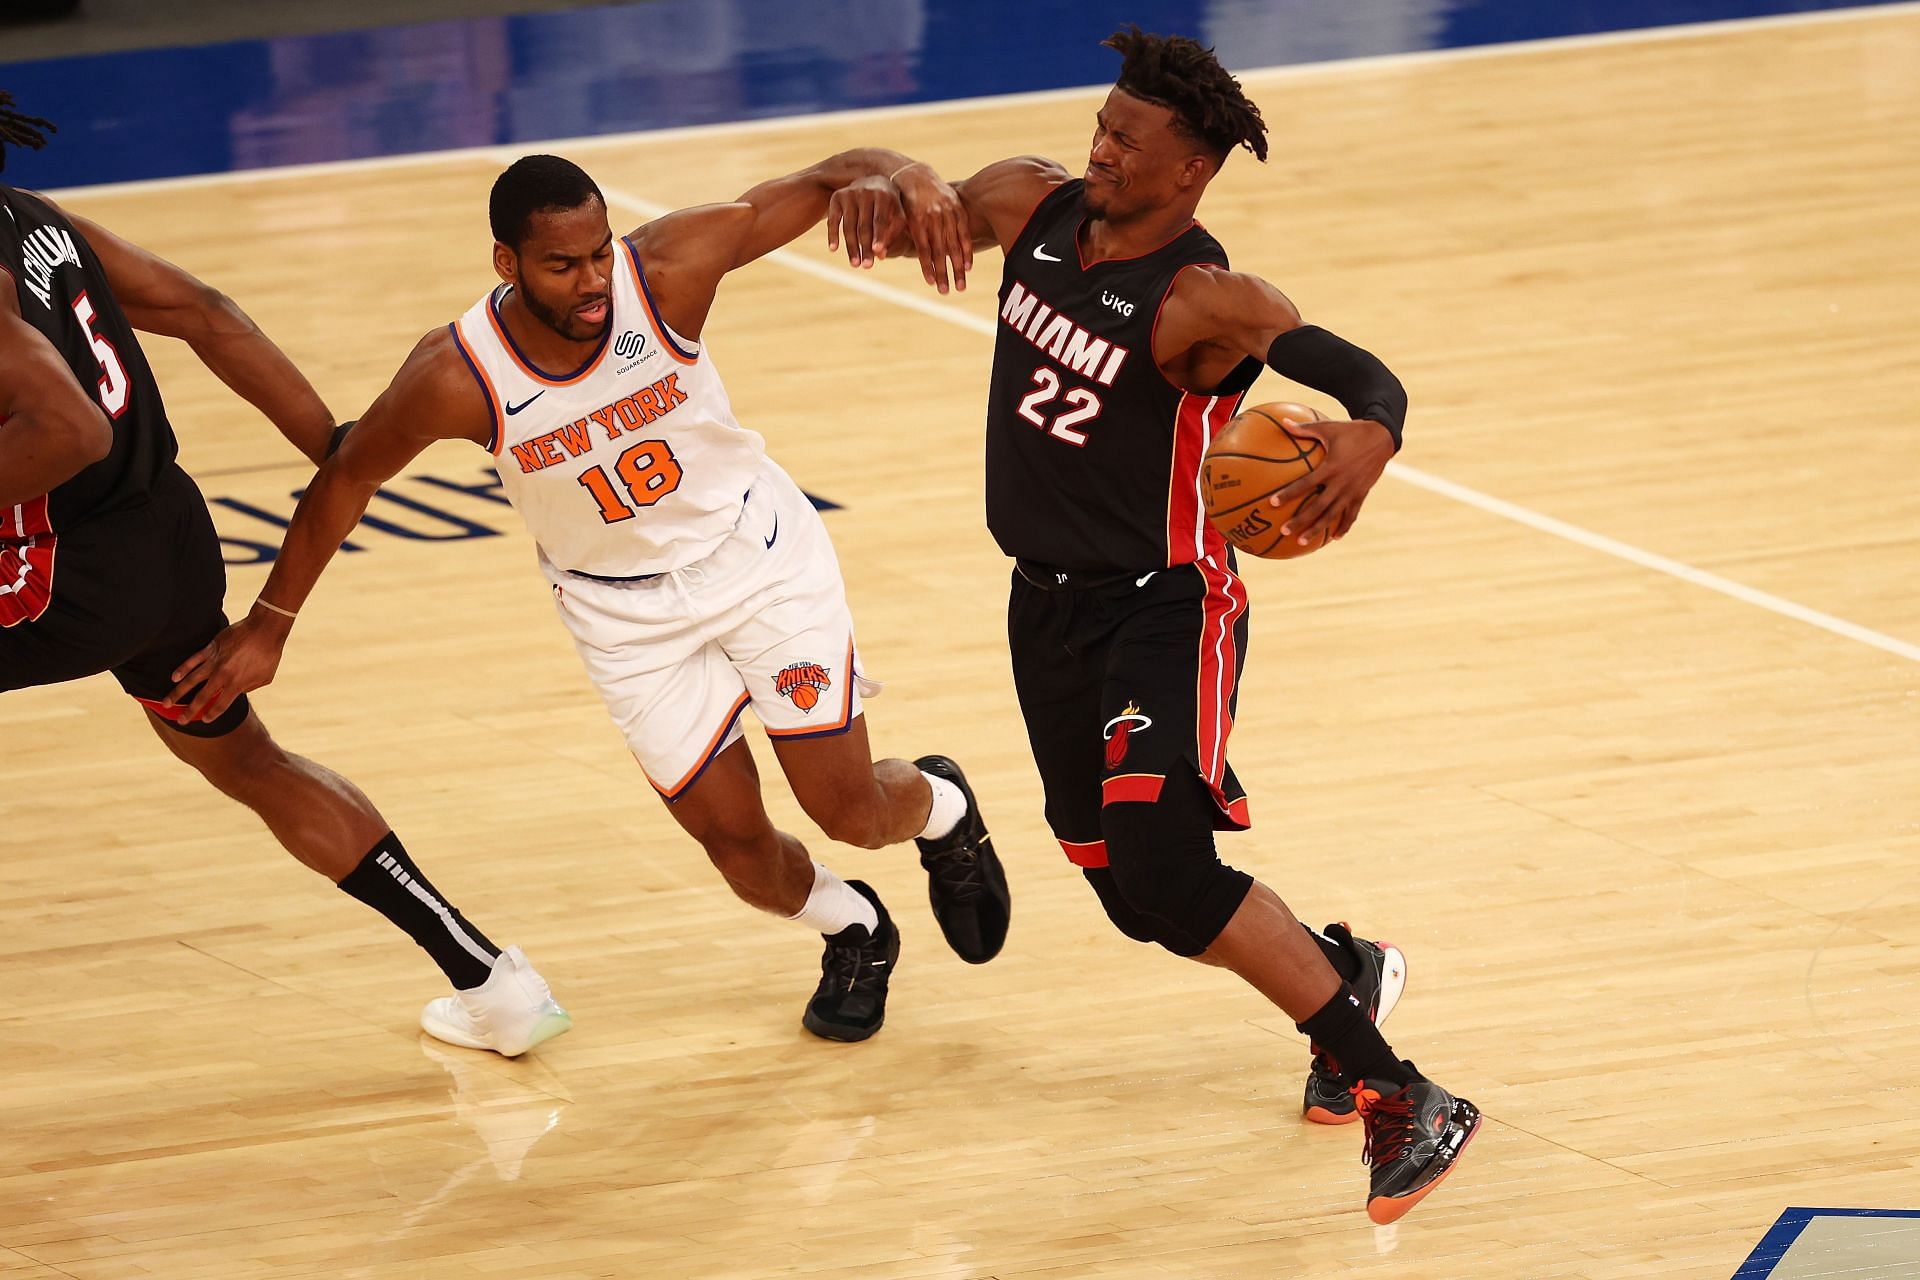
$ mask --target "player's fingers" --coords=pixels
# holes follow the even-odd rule
[[[882,199],[877,204],[874,215],[875,259],[885,258],[890,251],[890,247],[904,224],[905,220],[897,201]]]
[[[971,267],[971,256],[968,246],[968,241],[958,228],[949,223],[946,228],[947,249],[952,265],[955,288],[960,291],[965,291],[967,273]]]
[[[194,654],[172,673],[173,687],[162,701],[162,706],[176,706],[191,690],[202,682],[217,652],[217,641]]]
[[[842,191],[836,191],[830,198],[826,221],[827,244],[830,252],[838,250],[840,242],[840,224],[844,202]]]
[[[947,251],[943,229],[937,219],[929,222],[928,232],[930,241],[929,256],[932,272],[931,282],[938,292],[943,295],[949,292],[950,286],[947,271]]]
[[[1328,518],[1334,507],[1333,497],[1324,491],[1310,497],[1291,518],[1283,523],[1283,531],[1286,536],[1298,538],[1303,544],[1311,543],[1327,531]]]
[[[1335,540],[1343,539],[1356,522],[1359,509],[1359,504],[1349,504],[1341,512],[1331,536]]]
[[[1291,509],[1309,494],[1323,487],[1321,477],[1315,473],[1307,473],[1297,477],[1271,495],[1268,501],[1270,506]]]
[[[927,219],[916,217],[911,224],[916,251],[922,269],[923,281],[932,288],[936,282],[934,263],[938,251],[936,230]]]
[[[214,720],[225,709],[212,710],[214,704],[220,700],[221,688],[216,680],[209,680],[202,685],[188,704],[185,712],[181,719],[187,723],[203,720]]]
[[[870,268],[874,261],[873,248],[874,212],[870,202],[862,200],[856,205],[857,211],[856,234],[858,238],[859,251],[858,266]]]

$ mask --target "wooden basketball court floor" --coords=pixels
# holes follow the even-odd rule
[[[499,942],[521,942],[577,1016],[576,1032],[515,1063],[431,1044],[414,1019],[441,979],[410,943],[282,855],[260,828],[165,757],[110,680],[16,694],[1,703],[6,853],[0,860],[0,1275],[12,1280],[252,1277],[1487,1277],[1724,1280],[1787,1205],[1913,1206],[1920,1197],[1920,517],[1915,263],[1920,261],[1920,9],[1842,15],[1248,75],[1277,135],[1274,163],[1230,162],[1201,212],[1241,265],[1273,278],[1315,319],[1388,355],[1413,391],[1410,441],[1345,544],[1300,563],[1248,565],[1255,631],[1232,754],[1254,797],[1255,830],[1224,845],[1311,920],[1346,919],[1407,949],[1413,982],[1389,1037],[1433,1076],[1479,1101],[1489,1121],[1452,1183],[1394,1229],[1367,1223],[1358,1134],[1298,1122],[1305,1049],[1287,1021],[1230,978],[1121,940],[1047,835],[1009,684],[1000,610],[1006,569],[980,524],[980,433],[997,257],[964,296],[936,299],[902,263],[856,277],[810,241],[728,283],[708,335],[742,416],[831,514],[870,668],[891,683],[868,716],[882,752],[958,756],[981,792],[1018,899],[1007,953],[975,970],[941,946],[911,852],[827,848],[775,783],[774,813],[842,871],[874,880],[902,918],[906,944],[885,1032],[862,1047],[817,1042],[798,1027],[818,942],[735,903],[649,792],[576,665],[510,511],[479,494],[486,458],[460,446],[429,454],[393,492],[503,534],[421,540],[364,530],[312,600],[262,712],[282,740],[361,781],[446,891]],[[458,314],[490,280],[483,200],[508,150],[70,193],[70,204],[220,283],[297,357],[343,417],[362,409],[421,332]],[[1026,150],[1081,164],[1096,94],[1071,93],[569,144],[609,190],[621,227],[867,141],[920,153],[951,175]],[[305,469],[179,347],[151,344],[184,449],[234,543],[271,542]],[[448,520],[384,502],[391,524],[451,536]],[[244,610],[265,568],[237,565],[230,600]]]

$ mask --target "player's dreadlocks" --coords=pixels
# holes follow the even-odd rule
[[[58,131],[49,120],[25,114],[17,109],[12,94],[0,89],[0,170],[4,170],[7,146],[12,146],[38,150],[46,144],[46,134],[41,130]]]
[[[1237,80],[1220,65],[1213,50],[1185,37],[1144,34],[1137,25],[1131,25],[1101,43],[1123,55],[1123,62],[1116,86],[1131,96],[1168,108],[1173,114],[1175,130],[1204,144],[1221,163],[1235,146],[1244,146],[1264,163],[1267,157],[1266,126],[1257,107],[1245,97]]]

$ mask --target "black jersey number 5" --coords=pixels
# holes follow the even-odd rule
[[[85,333],[102,373],[98,383],[98,399],[110,418],[117,419],[126,409],[129,397],[130,383],[116,348],[96,327],[96,312],[84,289],[73,301],[72,308]]]
[[[1095,392],[1083,387],[1068,388],[1062,395],[1060,376],[1051,367],[1041,366],[1034,370],[1035,387],[1019,403],[1017,411],[1021,417],[1050,435],[1078,447],[1085,447],[1088,436],[1075,428],[1097,417],[1103,408]],[[1041,410],[1057,401],[1069,408],[1048,420]]]
[[[620,455],[614,467],[630,502],[622,499],[604,467],[592,466],[577,477],[577,483],[587,489],[597,503],[602,520],[610,524],[634,518],[639,508],[653,505],[676,489],[682,479],[682,469],[664,440],[646,440],[633,445]]]

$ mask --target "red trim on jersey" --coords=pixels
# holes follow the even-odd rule
[[[626,248],[631,271],[655,338],[674,360],[683,365],[693,365],[697,363],[699,351],[688,353],[681,348],[657,311],[636,248],[623,236],[619,242]]]
[[[1084,868],[1102,868],[1109,865],[1106,842],[1102,840],[1084,843],[1058,840],[1066,857],[1072,864]]]
[[[1150,774],[1126,774],[1112,776],[1102,779],[1102,806],[1118,803],[1137,802],[1157,803],[1165,783],[1165,776]]]
[[[501,409],[500,397],[482,366],[466,345],[456,322],[447,326],[458,350],[487,398],[492,424],[492,434],[487,446],[489,452],[497,456],[504,445],[504,416]]]
[[[170,706],[165,704],[160,700],[144,698],[134,694],[134,700],[157,716],[171,723],[180,723],[188,713],[190,707],[184,702]]]
[[[48,497],[43,495],[0,512],[0,629],[40,619],[52,603],[58,538],[54,535],[48,517]]]
[[[1047,189],[1030,209],[1015,237],[1007,243],[1006,249],[1010,250],[1024,237],[1040,207],[1063,187],[1073,180],[1069,177]]]
[[[1181,275],[1187,270],[1203,267],[1225,270],[1228,264],[1222,262],[1200,262],[1186,264],[1178,269],[1170,280],[1157,305],[1149,336],[1148,353],[1156,371],[1168,385],[1185,394],[1190,394],[1187,389],[1173,382],[1159,363],[1155,350],[1158,325],[1167,300],[1171,295]]]
[[[1209,553],[1224,553],[1224,543],[1205,519],[1200,480],[1201,464],[1213,438],[1234,416],[1242,396],[1219,397],[1183,392],[1176,411],[1169,470],[1169,487],[1167,507],[1167,567],[1194,562]]]
[[[1196,697],[1196,758],[1217,804],[1228,818],[1242,827],[1248,825],[1246,799],[1229,800],[1224,789],[1227,743],[1233,725],[1232,704],[1237,679],[1238,655],[1235,628],[1249,605],[1243,582],[1226,565],[1225,541],[1209,527],[1204,557],[1195,563],[1206,584],[1200,640]]]
[[[1088,219],[1084,213],[1074,228],[1074,237],[1077,258],[1082,272],[1088,271],[1092,266],[1137,261],[1162,251],[1194,228],[1200,225],[1197,220],[1190,220],[1188,224],[1161,243],[1142,253],[1122,257],[1102,258],[1091,264],[1086,262],[1081,246],[1080,233]],[[1084,197],[1084,184],[1081,192]]]

